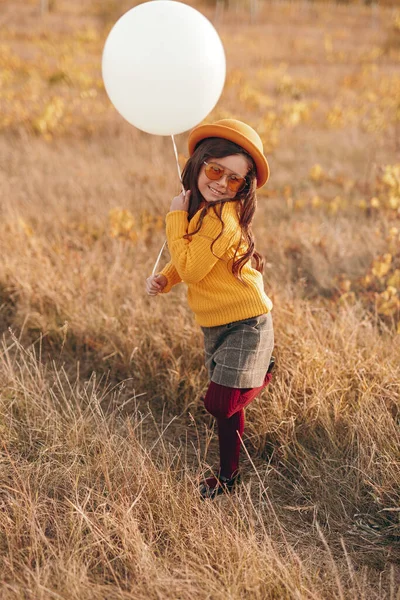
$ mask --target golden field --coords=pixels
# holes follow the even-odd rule
[[[400,599],[400,11],[395,7],[260,0],[256,15],[244,4],[197,7],[213,21],[225,45],[228,70],[224,92],[209,120],[231,116],[247,121],[261,133],[271,168],[271,180],[260,192],[254,229],[258,250],[265,256],[265,288],[273,303],[277,364],[271,385],[247,410],[242,461],[243,484],[234,495],[203,504],[197,497],[197,480],[218,463],[215,423],[201,403],[208,382],[203,362],[202,336],[187,306],[184,284],[165,297],[147,297],[144,286],[164,239],[164,217],[179,185],[171,139],[144,134],[128,125],[108,102],[101,78],[101,52],[110,27],[133,3],[104,0],[54,0],[41,16],[39,0],[2,1],[0,8],[0,427],[1,438],[0,521],[0,600],[254,599],[259,600]],[[186,154],[186,134],[176,138],[182,164]]]

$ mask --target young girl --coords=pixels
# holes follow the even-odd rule
[[[216,474],[201,483],[200,492],[202,498],[213,498],[224,492],[230,492],[240,480],[239,456],[244,426],[244,409],[270,381],[273,362],[274,333],[271,313],[272,303],[264,291],[262,274],[264,261],[255,249],[251,226],[256,206],[256,190],[266,182],[269,176],[269,168],[260,137],[249,125],[235,119],[224,119],[211,124],[197,126],[189,135],[189,158],[182,174],[183,192],[173,199],[166,220],[166,233],[171,260],[159,274],[147,278],[146,291],[150,295],[169,292],[173,286],[182,281],[188,285],[188,302],[204,335],[206,365],[211,379],[204,401],[205,409],[217,418],[220,458],[220,467]]]

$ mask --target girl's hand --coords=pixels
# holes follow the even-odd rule
[[[167,284],[167,278],[161,274],[156,275],[152,275],[146,279],[146,290],[147,294],[153,296],[157,295],[164,289]]]
[[[189,207],[189,203],[191,191],[187,191],[182,191],[178,196],[174,197],[171,203],[170,210],[170,211],[179,210],[188,211]]]

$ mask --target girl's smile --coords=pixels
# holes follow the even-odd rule
[[[249,169],[249,164],[245,157],[241,154],[231,155],[220,158],[210,158],[207,162],[214,162],[225,168],[225,172],[220,180],[210,180],[205,173],[205,164],[201,168],[198,180],[198,189],[206,202],[211,202],[220,199],[233,199],[237,194],[228,188],[228,176],[234,174],[240,177],[245,177]]]

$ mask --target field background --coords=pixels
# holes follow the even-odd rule
[[[269,184],[261,190],[254,228],[257,247],[266,260],[265,287],[274,304],[277,366],[272,384],[247,410],[242,465],[244,483],[235,495],[202,504],[197,497],[197,480],[218,463],[217,441],[213,418],[205,412],[201,399],[207,385],[200,331],[187,307],[184,284],[165,297],[149,298],[144,287],[164,238],[164,219],[172,196],[179,191],[171,139],[144,134],[128,125],[110,105],[103,88],[99,61],[110,26],[133,4],[114,0],[53,0],[41,15],[39,0],[1,0],[0,7],[0,423],[1,444],[0,497],[0,580],[2,600],[169,599],[400,599],[400,591],[400,47],[400,10],[385,4],[267,1],[197,6],[216,26],[226,49],[228,72],[224,92],[209,120],[231,116],[245,120],[261,133],[272,171]],[[185,162],[186,135],[176,137],[181,161]]]

